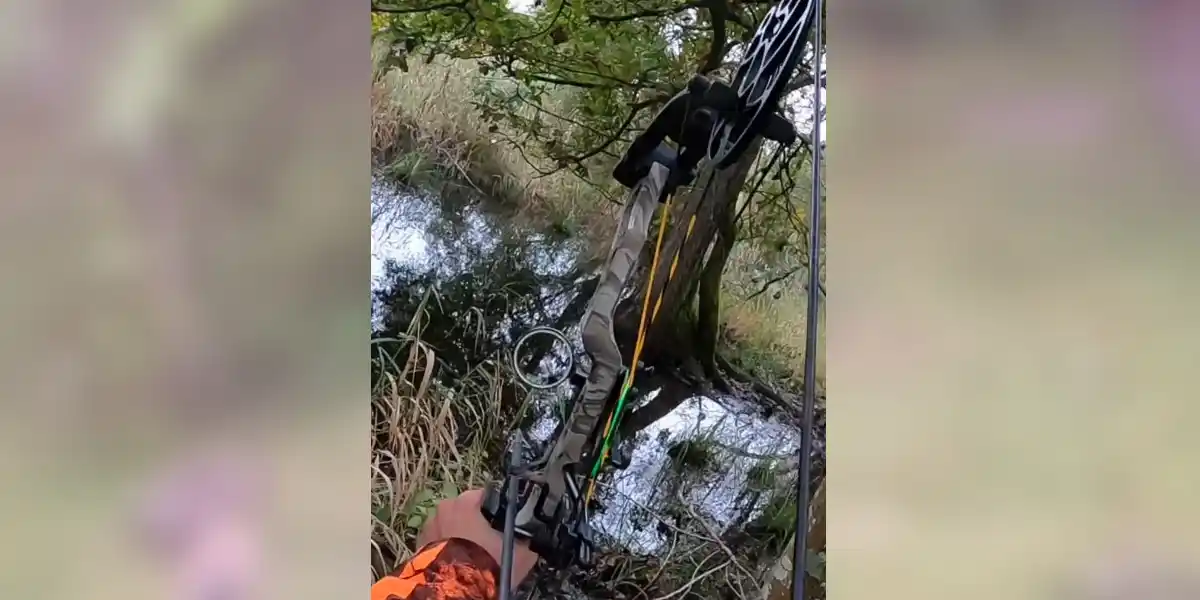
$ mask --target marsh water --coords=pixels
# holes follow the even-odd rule
[[[376,332],[410,322],[419,311],[423,314],[422,338],[439,348],[439,359],[463,373],[496,355],[505,356],[518,337],[535,326],[560,327],[573,347],[556,344],[528,372],[533,381],[548,381],[564,374],[571,359],[582,360],[577,319],[571,319],[566,309],[585,295],[584,285],[596,266],[584,263],[585,247],[568,237],[531,229],[493,211],[479,200],[442,198],[376,180],[372,190],[372,256],[373,326]],[[641,555],[665,555],[671,539],[658,523],[664,514],[683,514],[701,518],[716,535],[727,536],[763,514],[771,502],[795,484],[774,481],[779,470],[795,463],[801,435],[797,427],[766,415],[754,398],[706,395],[697,392],[662,418],[643,428],[631,442],[630,466],[604,479],[603,509],[593,520],[602,540]],[[529,438],[542,442],[551,436],[570,392],[566,387],[529,391],[534,409],[524,427]],[[703,448],[703,452],[686,452],[688,447]],[[644,401],[657,392],[648,388]],[[782,478],[794,482],[794,474]]]

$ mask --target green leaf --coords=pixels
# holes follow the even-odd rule
[[[406,526],[413,529],[419,529],[425,521],[425,516],[419,512],[416,512],[408,518],[406,522]]]
[[[434,493],[430,490],[424,489],[417,492],[410,501],[410,505],[414,507],[424,506],[431,503],[435,498]]]
[[[806,571],[809,575],[819,580],[823,581],[825,577],[825,557],[823,553],[818,553],[810,549],[806,551],[807,553],[807,558]]]
[[[459,495],[459,491],[456,485],[452,481],[448,480],[443,482],[442,491],[442,497],[447,499],[456,497]]]
[[[376,508],[374,512],[375,518],[381,522],[384,523],[390,524],[393,516],[393,514],[390,506],[382,505]]]

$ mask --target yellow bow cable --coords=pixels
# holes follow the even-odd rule
[[[599,459],[594,464],[585,499],[585,505],[590,504],[595,488],[595,480],[603,463],[607,459],[611,446],[612,436],[617,425],[628,394],[632,387],[635,377],[636,369],[645,340],[648,313],[650,313],[649,323],[653,323],[661,306],[662,293],[658,294],[652,314],[650,310],[650,297],[653,291],[655,277],[667,224],[669,220],[672,198],[668,196],[665,203],[653,254],[639,325],[638,334],[630,367],[615,408],[608,416],[605,427],[605,434]],[[675,252],[666,282],[670,282],[673,278],[683,244]],[[684,242],[689,240],[695,224],[695,215],[691,215]]]

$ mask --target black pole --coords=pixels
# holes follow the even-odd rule
[[[521,457],[521,445],[519,435],[511,440],[509,454],[509,465],[506,484],[506,501],[504,526],[501,555],[499,600],[509,600],[511,593],[513,564],[515,540],[515,524],[518,500],[518,478],[513,474],[520,465]]]
[[[796,508],[796,530],[794,544],[792,595],[793,600],[800,600],[804,598],[808,551],[807,544],[808,506],[811,472],[812,431],[814,424],[816,381],[816,363],[820,293],[821,167],[821,88],[822,0],[814,0],[813,35],[814,105],[811,139],[812,149],[813,175],[809,214],[809,232],[808,289],[803,400],[803,429],[801,433],[800,463]]]

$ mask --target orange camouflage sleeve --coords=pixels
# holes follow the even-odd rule
[[[430,544],[421,549],[400,569],[374,583],[371,592],[371,600],[496,600],[498,596],[499,569],[494,558],[485,550],[473,542],[457,538],[452,538]]]

